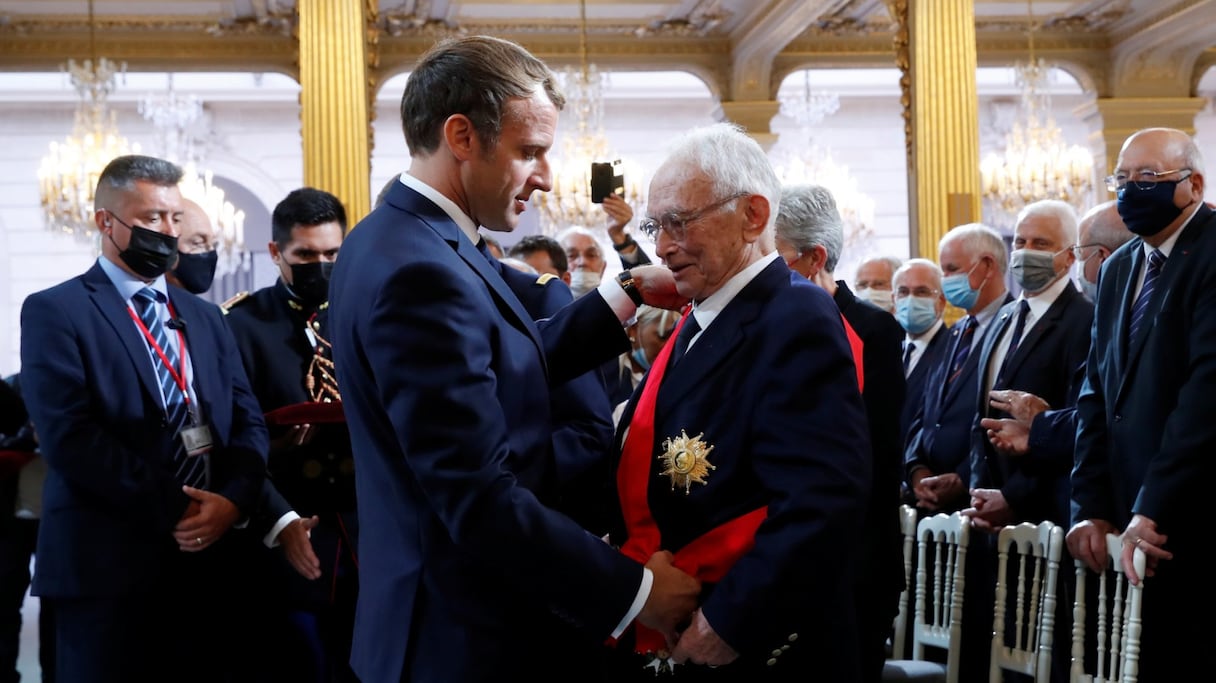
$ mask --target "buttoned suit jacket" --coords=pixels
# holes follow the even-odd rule
[[[83,275],[29,296],[22,307],[22,391],[48,466],[33,591],[40,596],[63,598],[122,596],[154,584],[179,550],[171,534],[189,502],[175,478],[173,456],[175,436],[166,424],[160,387],[147,345],[128,313],[128,305],[97,263]],[[210,456],[210,489],[235,503],[244,515],[251,514],[264,478],[267,432],[220,308],[176,287],[168,286],[169,299],[186,325],[184,332],[201,411],[213,431],[215,446]],[[111,563],[97,560],[102,557],[122,558]]]
[[[1052,461],[1030,456],[1007,456],[996,452],[979,421],[983,417],[1009,417],[1004,413],[990,408],[987,393],[983,391],[991,364],[1001,364],[1002,359],[993,357],[1002,338],[1016,322],[1019,303],[1014,301],[1002,307],[985,332],[979,351],[975,411],[971,435],[971,488],[999,488],[1015,514],[1016,522],[1049,520],[1063,526],[1068,522],[1067,493],[1068,460]],[[1093,305],[1069,283],[1035,323],[1023,336],[999,381],[991,389],[1014,389],[1037,395],[1053,407],[1066,408],[1075,404],[1075,385],[1089,349],[1089,332],[1093,317]]]
[[[904,405],[901,414],[901,426],[900,430],[901,448],[906,444],[916,413],[923,408],[926,391],[940,390],[940,386],[929,387],[928,378],[939,359],[949,345],[951,329],[943,324],[929,341],[916,365],[906,379],[906,392]]]
[[[702,333],[679,363],[667,369],[657,396],[647,498],[665,549],[676,553],[689,542],[725,522],[767,505],[769,514],[756,533],[754,547],[732,567],[721,582],[706,588],[701,608],[716,633],[762,671],[797,678],[812,670],[826,681],[857,680],[856,653],[852,572],[856,570],[872,473],[867,428],[852,357],[838,309],[827,293],[776,260],[749,282]],[[714,447],[708,458],[714,466],[703,485],[675,488],[661,472],[666,440],[686,434]],[[619,449],[642,393],[638,390],[627,405],[617,428]],[[763,666],[776,650],[784,652],[772,668]],[[628,532],[622,529],[613,539],[624,541]]]
[[[976,397],[978,389],[977,369],[981,337],[973,338],[971,348],[959,376],[946,388],[946,382],[952,361],[966,318],[962,318],[952,326],[943,352],[927,377],[923,403],[909,429],[905,449],[906,477],[918,466],[926,466],[935,476],[955,472],[965,485],[970,481],[970,450],[971,430],[976,414]],[[951,512],[963,506],[956,504],[944,512]],[[1008,303],[1013,298],[1006,293],[1004,301]]]
[[[437,205],[402,184],[346,237],[331,280],[331,340],[355,457],[360,525],[360,591],[351,663],[363,683],[395,683],[401,680],[496,681],[544,670],[550,633],[557,627],[553,613],[602,641],[626,614],[641,584],[642,568],[548,507],[557,493],[548,385],[564,383],[629,345],[619,321],[599,294],[587,294],[547,321],[541,333],[495,268]]]

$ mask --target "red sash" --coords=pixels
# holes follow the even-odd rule
[[[676,339],[690,312],[686,312],[653,363],[633,414],[623,448],[617,476],[618,493],[628,537],[621,550],[624,555],[644,564],[652,554],[662,549],[661,533],[649,509],[647,497],[648,484],[653,479],[652,470],[655,430],[654,417],[657,394]],[[768,512],[766,506],[734,519],[711,530],[674,553],[674,566],[705,582],[719,582],[738,560],[752,548],[756,531]],[[640,653],[652,653],[666,648],[663,635],[635,622],[636,638],[635,650]]]
[[[846,334],[856,369],[859,392],[864,392],[863,348],[864,343],[842,314],[841,318]]]

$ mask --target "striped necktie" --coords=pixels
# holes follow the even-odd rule
[[[956,343],[944,388],[948,389],[952,383],[962,372],[969,355],[975,331],[978,325],[977,319],[969,314],[966,318]]]
[[[1128,337],[1129,344],[1136,339],[1139,331],[1147,316],[1147,312],[1161,271],[1166,259],[1165,255],[1159,250],[1154,249],[1149,255],[1144,281],[1140,294],[1133,305]]]
[[[168,427],[174,435],[173,464],[178,482],[194,487],[201,487],[205,479],[205,468],[204,457],[188,457],[183,441],[176,435],[189,424],[189,411],[185,395],[168,368],[181,369],[177,348],[171,345],[156,304],[163,301],[163,295],[147,286],[137,292],[132,300],[140,318],[152,338],[164,354],[163,360],[149,342],[149,350],[154,364],[164,403]]]

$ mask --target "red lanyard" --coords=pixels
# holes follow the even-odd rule
[[[186,348],[184,336],[181,330],[176,330],[179,340],[179,352],[180,372],[171,365],[166,354],[150,332],[140,317],[128,305],[128,313],[140,329],[149,345],[157,354],[178,387],[182,392],[185,402],[188,406],[190,400],[185,379],[186,375]],[[176,317],[175,310],[171,302],[167,302],[168,309],[172,317]]]

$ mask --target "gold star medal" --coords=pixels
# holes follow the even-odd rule
[[[690,439],[685,430],[681,430],[681,436],[666,439],[663,445],[665,453],[657,457],[663,462],[664,469],[659,476],[669,476],[672,488],[683,487],[687,496],[693,481],[703,485],[707,483],[705,479],[710,470],[717,469],[707,459],[708,454],[713,450],[713,446],[702,441],[703,432]]]

